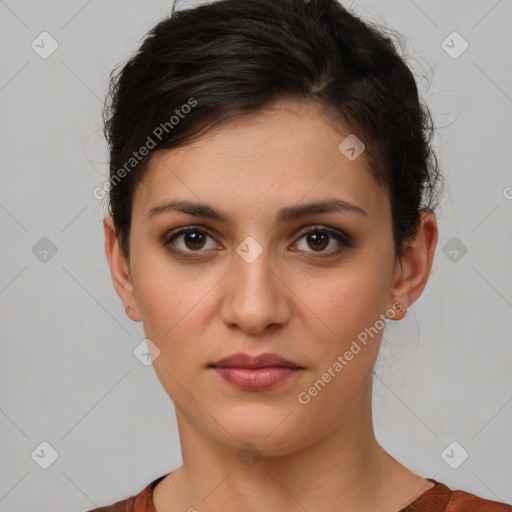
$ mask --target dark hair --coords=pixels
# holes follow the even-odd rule
[[[125,64],[118,74],[111,73],[109,90],[103,111],[104,131],[110,149],[110,211],[122,249],[129,259],[129,236],[134,193],[153,154],[160,149],[184,146],[229,118],[258,111],[280,100],[300,100],[312,102],[362,140],[366,147],[365,155],[376,182],[388,189],[391,205],[396,255],[402,254],[403,243],[415,235],[419,226],[421,210],[433,211],[438,182],[441,178],[437,158],[431,147],[433,132],[432,118],[427,106],[420,100],[414,76],[385,30],[374,27],[350,13],[335,0],[221,0],[175,12],[175,3],[170,16],[162,20],[148,33],[139,49]]]

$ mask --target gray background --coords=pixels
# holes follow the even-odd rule
[[[0,511],[82,511],[124,499],[182,463],[173,406],[150,366],[143,365],[132,353],[144,338],[142,325],[129,321],[112,285],[103,246],[102,220],[106,206],[91,193],[107,179],[105,143],[102,137],[100,111],[112,67],[135,51],[145,33],[170,10],[171,2],[159,0],[57,1],[1,0],[0,134],[2,185],[0,192],[1,253],[0,280],[1,342],[0,450]],[[419,474],[491,499],[512,502],[512,371],[512,295],[511,164],[512,94],[511,37],[512,2],[508,0],[353,1],[345,4],[364,18],[382,22],[404,34],[421,93],[431,108],[438,130],[434,144],[447,182],[439,214],[440,237],[429,285],[403,321],[390,323],[376,369],[374,407],[377,438],[392,455]],[[58,42],[58,49],[44,60],[30,45],[45,30]],[[441,43],[456,30],[470,45],[457,59],[447,54]],[[51,449],[40,443],[48,442],[59,456],[46,470],[39,465],[51,462]],[[461,50],[461,39],[447,39],[452,54]],[[449,466],[461,462],[465,450],[470,455],[456,470]]]

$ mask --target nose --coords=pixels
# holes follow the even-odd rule
[[[254,335],[263,334],[284,325],[289,321],[291,305],[291,290],[286,286],[284,276],[279,273],[279,265],[271,263],[267,249],[263,251],[254,261],[244,258],[237,253],[233,254],[234,266],[226,277],[223,301],[221,312],[222,320],[231,329],[238,328],[246,334]]]

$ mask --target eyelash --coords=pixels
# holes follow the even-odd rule
[[[323,233],[334,239],[340,243],[342,247],[329,252],[325,251],[305,251],[315,254],[312,258],[321,258],[325,256],[321,255],[325,253],[329,256],[337,255],[353,245],[352,241],[348,235],[323,226],[315,226],[310,229],[300,234],[297,240],[300,240],[311,234],[318,233]],[[181,257],[192,258],[198,257],[189,253],[194,253],[207,252],[201,249],[195,250],[183,250],[170,247],[175,240],[179,237],[191,233],[200,233],[204,235],[207,235],[214,239],[214,235],[208,228],[200,226],[188,226],[170,234],[166,238],[163,245],[171,248],[169,249],[174,253],[178,253]]]

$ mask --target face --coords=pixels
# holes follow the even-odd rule
[[[133,320],[142,320],[146,336],[152,343],[153,364],[159,380],[173,401],[180,427],[195,431],[205,438],[236,449],[249,441],[265,453],[279,455],[303,448],[343,425],[369,383],[383,331],[385,312],[398,319],[401,315],[392,308],[397,298],[400,267],[395,257],[390,202],[386,191],[375,182],[367,167],[365,153],[351,161],[337,148],[351,132],[332,124],[311,104],[281,103],[274,108],[229,122],[187,147],[154,154],[143,182],[138,186],[134,197],[130,243],[129,284],[122,289],[124,303],[131,301]],[[240,351],[253,356],[272,352],[302,368],[288,372],[285,380],[264,390],[247,389],[226,380],[210,365]],[[176,201],[194,203],[204,209],[176,206]],[[313,203],[326,203],[332,207],[304,208]]]

